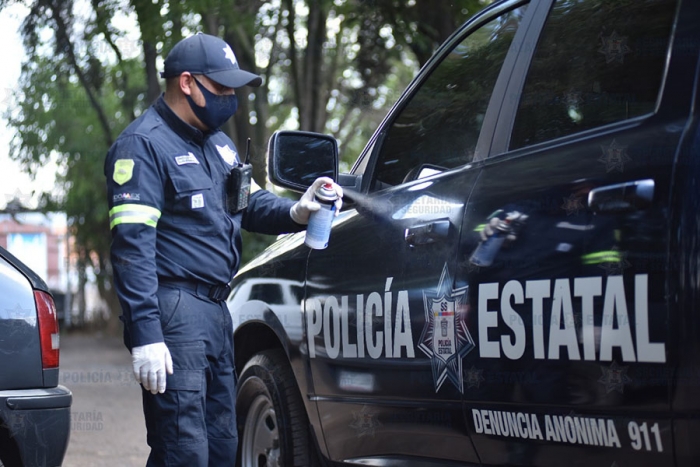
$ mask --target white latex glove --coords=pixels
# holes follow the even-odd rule
[[[153,394],[160,393],[164,393],[166,389],[166,374],[173,374],[173,365],[170,353],[165,343],[161,342],[132,348],[132,363],[134,375],[137,381],[147,390]]]
[[[489,220],[481,231],[480,234],[482,241],[484,241],[489,237],[493,235],[496,229],[496,227],[502,220],[496,216],[489,219]],[[512,211],[514,212],[509,212],[506,216],[506,220],[510,222],[519,221],[524,222],[527,220],[528,216],[521,213],[517,211]],[[507,241],[511,242],[516,239],[516,233],[510,233],[506,238]]]
[[[332,184],[334,189],[338,196],[338,198],[335,202],[336,211],[334,215],[338,215],[342,206],[343,189],[328,177],[319,177],[314,182],[306,191],[302,196],[299,201],[292,206],[290,210],[290,214],[293,221],[299,224],[304,225],[308,224],[310,213],[317,211],[322,207],[314,199],[315,193],[321,186],[328,183]]]

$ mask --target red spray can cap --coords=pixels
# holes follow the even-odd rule
[[[325,183],[316,191],[315,195],[318,201],[322,202],[331,203],[335,201],[338,197],[336,192],[333,188],[333,183]]]

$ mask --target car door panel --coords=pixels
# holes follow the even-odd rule
[[[642,426],[647,420],[624,421],[630,416],[618,414],[619,408],[632,405],[638,410],[655,412],[658,418],[647,426],[658,427],[663,445],[670,446],[670,429],[667,374],[657,364],[665,362],[666,314],[660,259],[645,252],[661,251],[666,238],[661,231],[662,209],[658,204],[650,209],[650,221],[640,224],[638,210],[624,221],[607,214],[593,214],[586,206],[586,195],[594,186],[605,186],[604,166],[596,168],[590,157],[610,136],[604,136],[585,144],[576,144],[578,151],[549,150],[497,162],[485,167],[470,201],[470,215],[465,221],[458,282],[470,285],[470,327],[478,342],[477,351],[465,359],[469,389],[465,391],[466,417],[470,418],[480,456],[487,465],[519,461],[527,465],[559,465],[561,450],[573,449],[582,451],[572,461],[574,465],[590,465],[595,446],[617,447],[635,453],[626,437],[629,422]],[[517,210],[529,216],[517,239],[502,249],[491,267],[481,268],[469,263],[469,255],[479,243],[478,222],[498,209]],[[612,433],[589,443],[573,435],[573,447],[558,446],[556,433],[547,438],[546,426],[556,417],[563,417],[563,423],[607,423],[614,419],[619,443],[611,441]],[[543,438],[529,430],[525,442],[519,434],[499,436],[484,426],[484,411],[501,411],[505,415],[525,413],[538,419]],[[649,131],[645,142],[629,131],[618,134],[622,142],[637,139],[630,152],[659,140],[657,132]],[[531,167],[548,167],[536,182],[517,183]],[[661,187],[670,171],[659,166],[653,176]],[[629,180],[642,180],[652,173],[629,169]],[[658,460],[640,455],[640,465],[657,465]],[[632,242],[644,242],[642,253],[632,249]],[[616,450],[609,450],[610,463],[615,461]],[[536,442],[545,440],[555,445],[546,447]],[[541,457],[544,449],[552,456]]]
[[[494,128],[484,120],[494,102],[490,92],[511,71],[502,64],[514,51],[513,40],[521,24],[529,21],[527,4],[512,1],[482,15],[427,66],[380,128],[363,176],[368,193],[354,195],[355,207],[335,220],[328,249],[311,252],[307,273],[305,311],[311,370],[320,419],[326,437],[340,442],[328,446],[331,459],[363,464],[425,458],[439,459],[460,465],[479,462],[468,435],[460,403],[464,389],[462,359],[474,349],[473,339],[465,324],[467,289],[454,287],[460,233],[467,201],[480,169],[473,162],[478,141]]]
[[[681,135],[661,117],[653,114],[664,77],[664,53],[675,11],[672,2],[656,2],[643,14],[641,5],[629,4],[630,11],[610,9],[608,4],[593,1],[573,2],[561,0],[553,5],[551,17],[568,18],[559,24],[566,37],[556,36],[557,21],[546,22],[528,73],[538,79],[514,80],[508,94],[519,96],[512,111],[504,113],[496,128],[492,157],[484,167],[470,199],[461,242],[458,283],[470,286],[470,328],[476,337],[478,350],[464,359],[470,386],[465,392],[465,413],[480,459],[487,465],[560,465],[564,457],[570,465],[621,465],[622,461],[638,465],[668,465],[673,462],[670,402],[668,305],[665,292],[668,270],[663,258],[667,248],[668,195],[675,151]],[[494,211],[525,213],[528,217],[520,232],[499,251],[492,267],[478,267],[468,260],[480,240],[479,231]],[[638,44],[655,42],[661,51],[631,57],[632,33]],[[611,95],[632,74],[637,83],[626,87],[628,95]],[[572,21],[575,16],[604,18],[585,31],[585,21]],[[633,23],[646,14],[647,29]],[[585,65],[590,76],[571,71]],[[571,76],[569,88],[557,88]],[[570,32],[575,23],[579,37]]]
[[[371,204],[340,215],[334,224],[328,249],[311,252],[307,278],[306,320],[309,351],[314,386],[324,433],[336,441],[329,448],[331,457],[338,460],[387,455],[409,455],[477,462],[461,414],[459,383],[454,370],[431,367],[433,362],[421,349],[421,338],[426,331],[425,295],[434,294],[441,281],[451,291],[451,277],[466,197],[476,172],[465,171],[437,176],[434,180],[414,183],[373,197]],[[447,227],[443,238],[432,237],[426,243],[405,241],[407,229],[445,222]],[[470,351],[469,340],[444,351],[453,353]]]

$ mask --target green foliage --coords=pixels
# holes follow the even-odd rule
[[[283,127],[331,133],[340,140],[343,169],[348,170],[388,110],[430,54],[462,21],[489,2],[481,0],[391,0],[269,0],[91,0],[76,6],[73,0],[27,0],[30,11],[21,30],[29,59],[23,65],[16,106],[5,113],[16,133],[10,153],[29,172],[38,171],[51,157],[59,161],[58,196],[44,196],[44,207],[66,211],[83,261],[94,265],[103,284],[108,278],[109,235],[103,166],[106,151],[122,129],[142,112],[161,91],[157,57],[163,57],[185,35],[199,31],[220,35],[233,45],[241,67],[263,75],[264,86],[239,92],[239,112],[227,130],[240,148],[248,136],[252,138],[256,181],[263,186],[265,149],[270,133]],[[248,261],[275,238],[246,234],[243,260]],[[123,13],[135,20],[140,42],[129,41],[113,20]],[[0,0],[0,9],[21,0]]]
[[[107,134],[97,121],[97,113],[87,98],[84,90],[64,67],[56,68],[51,59],[38,57],[24,66],[18,107],[8,116],[10,125],[16,130],[11,149],[12,157],[19,161],[30,172],[35,172],[48,162],[50,155],[58,155],[59,172],[56,187],[52,187],[58,194],[54,196],[44,196],[43,205],[46,210],[60,209],[67,214],[82,260],[94,267],[101,281],[108,279],[104,266],[109,246],[108,211],[103,171],[104,157],[109,147]],[[133,113],[143,110],[143,86],[137,86],[137,78],[144,76],[139,72],[140,64],[137,60],[123,61],[120,67],[100,67],[99,92],[95,96],[109,118],[109,130],[116,135],[130,122]],[[125,72],[132,73],[128,88],[120,88],[120,75]],[[124,102],[135,103],[124,110]]]

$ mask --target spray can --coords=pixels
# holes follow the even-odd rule
[[[506,219],[504,220],[500,220],[495,226],[493,234],[479,244],[471,256],[470,261],[473,264],[480,267],[487,267],[491,265],[511,230],[510,219]]]
[[[305,242],[308,247],[315,249],[325,249],[328,245],[332,222],[336,211],[335,202],[338,197],[334,189],[332,184],[328,183],[321,186],[315,193],[315,201],[319,203],[321,207],[318,211],[312,212],[310,216],[306,231]]]

